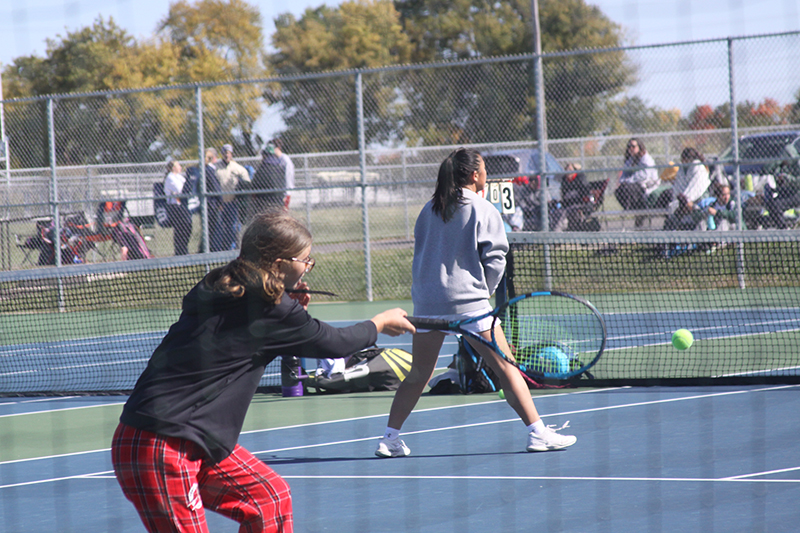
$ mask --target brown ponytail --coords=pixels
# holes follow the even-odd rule
[[[239,298],[249,291],[256,291],[266,300],[277,304],[280,300],[285,288],[278,274],[276,259],[295,257],[311,244],[311,235],[301,223],[284,211],[276,210],[256,215],[243,234],[239,257],[222,267],[211,272],[207,279],[214,290],[227,292]]]

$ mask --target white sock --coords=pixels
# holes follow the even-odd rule
[[[391,428],[387,426],[384,436],[384,438],[391,440],[396,440],[398,437],[399,439],[400,431],[401,430],[397,429]]]
[[[527,428],[529,432],[533,432],[538,435],[542,433],[544,431],[545,427],[544,423],[540,418],[539,420],[527,426]]]

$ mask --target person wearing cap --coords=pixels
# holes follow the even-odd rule
[[[238,189],[245,188],[245,184],[250,182],[249,172],[241,165],[233,160],[233,146],[229,144],[224,144],[221,150],[222,159],[216,162],[216,175],[223,193],[219,218],[219,230],[217,234],[219,241],[214,247],[223,250],[233,249],[237,247],[237,236],[240,225],[238,213],[238,204],[236,194],[232,194]]]
[[[250,198],[248,209],[248,220],[252,219],[256,214],[277,209],[286,209],[284,196],[286,168],[285,164],[281,159],[274,145],[268,144],[262,151],[262,161],[252,179],[251,188],[256,191]]]
[[[291,159],[284,151],[284,144],[281,138],[276,138],[269,142],[274,147],[275,155],[277,155],[285,168],[285,180],[284,203],[285,208],[288,209],[289,207],[291,191],[294,189],[295,183],[295,167]]]

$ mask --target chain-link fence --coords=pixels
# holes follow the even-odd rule
[[[596,51],[543,54],[544,101],[538,101],[533,88],[533,55],[286,77],[263,80],[9,100],[3,102],[6,145],[0,176],[0,268],[4,270],[121,260],[126,243],[108,217],[106,202],[123,202],[151,256],[173,256],[173,229],[157,224],[155,184],[164,184],[167,160],[180,160],[187,176],[198,176],[197,189],[182,192],[199,198],[200,208],[192,218],[189,253],[213,251],[223,188],[212,177],[223,161],[202,164],[207,148],[232,144],[234,160],[248,168],[251,178],[269,158],[261,150],[277,136],[294,165],[294,181],[234,188],[225,196],[238,198],[231,230],[238,233],[246,222],[247,202],[258,194],[289,195],[288,208],[308,225],[315,237],[315,254],[325,259],[311,275],[336,280],[336,293],[347,299],[408,298],[415,217],[432,192],[439,162],[456,146],[471,146],[514,162],[511,167],[500,165],[491,177],[515,180],[518,201],[532,195],[534,207],[548,201],[550,218],[534,225],[538,230],[610,230],[663,229],[665,218],[674,215],[682,183],[699,164],[690,161],[670,180],[685,148],[691,147],[704,156],[709,173],[701,198],[716,196],[715,181],[731,184],[737,223],[758,227],[791,224],[797,215],[791,193],[785,203],[764,205],[782,193],[779,175],[796,175],[800,132],[799,75],[793,63],[800,32]],[[642,189],[652,197],[665,193],[662,204],[644,196],[641,204],[629,203],[617,193],[620,183],[648,165],[655,182]],[[564,181],[573,179],[574,171],[564,172],[568,163],[583,171],[587,184],[577,197],[580,221],[574,225]],[[653,160],[625,156],[631,138],[636,138]],[[544,106],[546,142],[537,141],[536,107]],[[544,173],[535,165],[541,145],[554,157]],[[541,173],[550,178],[547,198],[537,186]],[[541,211],[521,209],[525,217],[538,219]],[[783,168],[761,169],[788,160]],[[711,160],[722,153],[726,161]]]

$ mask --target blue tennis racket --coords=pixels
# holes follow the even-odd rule
[[[605,349],[607,333],[605,323],[599,311],[589,302],[579,297],[561,292],[548,291],[530,293],[518,296],[482,316],[459,321],[450,321],[417,317],[406,317],[416,328],[424,330],[435,330],[459,333],[484,344],[516,366],[529,378],[566,379],[584,374],[596,364]],[[492,317],[490,341],[464,327],[489,317]],[[497,343],[495,326],[501,322],[511,353],[505,353]]]

